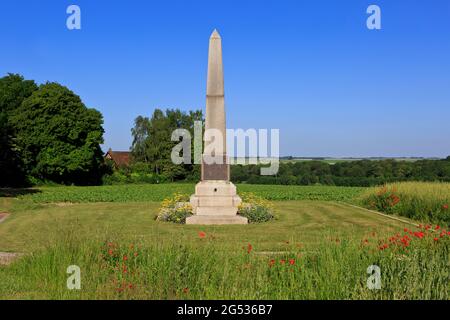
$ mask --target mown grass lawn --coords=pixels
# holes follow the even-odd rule
[[[165,223],[153,220],[160,203],[156,201],[141,201],[149,198],[157,200],[183,188],[189,191],[192,185],[174,184],[163,189],[159,186],[120,186],[83,188],[65,187],[41,188],[40,192],[0,198],[0,210],[9,212],[10,216],[0,226],[0,251],[25,253],[23,257],[11,265],[0,267],[0,298],[89,299],[171,299],[245,298],[252,299],[322,299],[397,298],[401,299],[430,298],[437,299],[448,298],[449,262],[448,243],[434,243],[431,238],[410,248],[379,251],[379,243],[394,234],[403,233],[410,225],[346,205],[338,200],[351,197],[357,190],[320,187],[281,189],[276,186],[251,187],[258,192],[272,192],[273,197],[280,197],[280,190],[293,197],[322,200],[304,200],[274,201],[278,219],[267,223],[239,226],[194,226]],[[66,267],[72,264],[80,265],[83,273],[83,288],[79,291],[69,291],[66,287]],[[373,263],[381,266],[384,278],[383,290],[373,291],[366,289],[367,267]],[[108,200],[112,194],[123,200],[116,202],[92,202]]]
[[[252,224],[244,226],[203,226],[181,225],[154,221],[159,206],[159,202],[105,203],[73,203],[37,204],[17,201],[12,207],[12,212],[9,218],[0,225],[0,251],[29,252],[45,247],[52,243],[62,241],[67,233],[74,232],[81,238],[105,240],[108,236],[130,240],[138,239],[148,243],[161,242],[171,242],[174,238],[187,242],[198,242],[198,232],[202,231],[215,236],[215,239],[232,250],[251,242],[259,250],[282,250],[287,242],[312,245],[324,237],[355,237],[361,239],[372,232],[387,233],[402,229],[405,224],[376,215],[361,209],[356,209],[340,203],[332,202],[304,200],[306,201],[275,201],[277,217],[275,221],[259,224]]]

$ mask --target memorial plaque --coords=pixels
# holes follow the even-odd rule
[[[211,163],[214,161],[206,161],[205,158],[212,160],[211,158],[204,155],[201,167],[201,174],[202,172],[201,180],[222,180],[229,181],[230,177],[230,168],[227,162],[227,157],[223,155],[223,160],[220,164],[220,161],[216,161],[219,163]]]

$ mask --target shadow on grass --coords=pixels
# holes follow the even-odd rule
[[[0,188],[0,197],[15,197],[23,195],[38,193],[42,192],[41,191],[36,189],[26,188]]]

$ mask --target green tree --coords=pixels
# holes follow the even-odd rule
[[[132,146],[131,151],[132,149],[132,158],[137,162],[148,162],[147,151],[146,153],[147,145],[147,139],[150,133],[150,122],[148,117],[138,116],[134,122],[134,126],[131,130],[133,138]]]
[[[67,184],[99,184],[103,171],[103,159],[100,145],[103,141],[103,121],[101,113],[94,109],[87,109],[80,98],[67,88],[56,83],[46,83],[26,99],[22,103],[11,118],[11,122],[16,130],[16,141],[18,149],[28,172],[35,178]]]
[[[33,80],[25,80],[22,76],[15,74],[9,74],[0,79],[0,169],[1,175],[0,182],[0,186],[21,186],[26,184],[26,175],[22,161],[15,145],[15,130],[9,119],[11,115],[17,112],[18,107],[22,104],[23,100],[29,97],[38,88]]]
[[[140,116],[135,119],[135,125],[131,130],[133,138],[133,142],[131,150],[134,161],[150,163],[154,173],[163,175],[170,180],[179,180],[184,179],[192,173],[194,167],[192,164],[174,165],[171,160],[171,153],[173,148],[178,142],[171,141],[172,132],[176,129],[181,128],[186,129],[190,132],[192,138],[194,131],[194,122],[203,120],[202,111],[197,111],[183,112],[178,109],[168,109],[164,111],[160,109],[155,109],[151,118],[144,117]]]

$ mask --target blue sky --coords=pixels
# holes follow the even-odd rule
[[[49,0],[33,1],[0,1],[0,76],[10,72],[19,73],[38,82],[55,81],[67,86],[80,96],[86,105],[100,110],[104,116],[105,142],[103,149],[127,150],[131,143],[131,128],[137,115],[150,116],[155,108],[178,108],[185,110],[204,108],[205,101],[208,37],[215,27],[222,34],[228,128],[280,128],[280,151],[281,155],[318,156],[448,156],[450,152],[450,0],[332,1],[317,0],[275,1],[249,0],[205,1],[200,0],[158,1]],[[366,9],[372,3],[381,7],[382,30],[368,30],[366,26]],[[82,29],[69,31],[66,27],[66,8],[71,4],[80,5]]]

